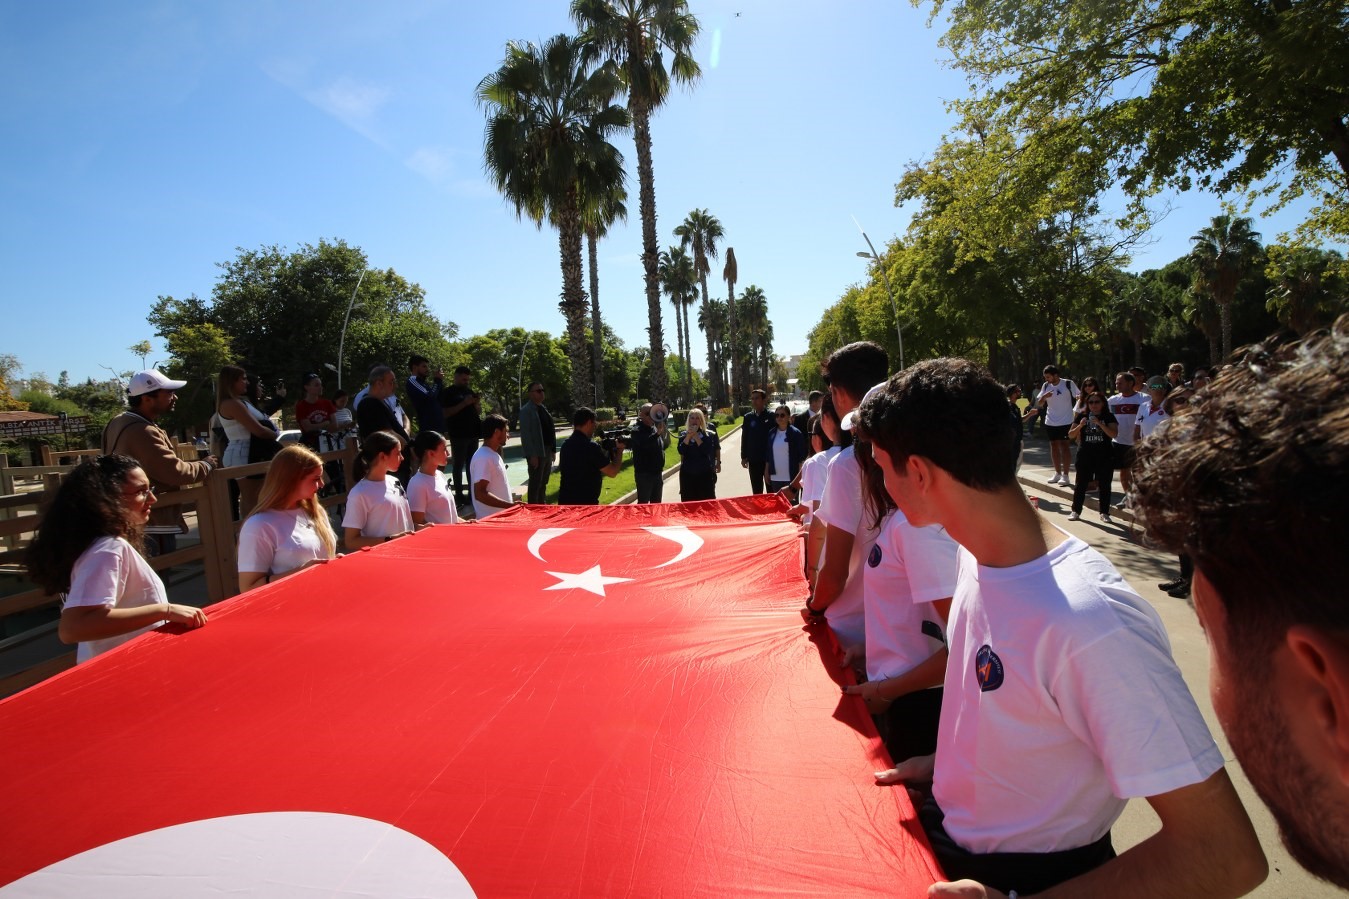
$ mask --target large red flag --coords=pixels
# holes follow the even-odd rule
[[[0,844],[0,895],[175,896],[220,894],[563,896],[735,895],[920,896],[939,874],[903,789],[876,788],[870,772],[889,763],[858,700],[841,697],[835,644],[803,630],[797,610],[805,593],[799,537],[774,497],[662,506],[521,508],[480,524],[440,527],[315,568],[211,608],[207,627],[183,634],[152,633],[0,703],[4,837]]]

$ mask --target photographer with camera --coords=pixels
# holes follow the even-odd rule
[[[629,439],[620,432],[607,432],[600,444],[593,440],[597,426],[595,411],[582,406],[575,411],[572,418],[574,431],[562,445],[559,452],[560,484],[559,505],[598,505],[603,477],[615,477],[621,468],[622,453]]]
[[[661,503],[663,496],[663,476],[665,453],[671,440],[667,430],[668,408],[662,403],[646,403],[640,407],[637,424],[633,428],[631,445],[638,504]]]

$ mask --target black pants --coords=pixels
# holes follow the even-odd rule
[[[681,501],[689,501],[715,499],[715,474],[711,469],[699,472],[689,472],[681,467],[680,476]]]
[[[764,473],[762,463],[750,462],[749,471],[752,493],[756,495],[764,493]]]
[[[975,854],[959,846],[944,829],[944,813],[930,795],[918,813],[936,856],[949,880],[972,879],[1003,892],[1015,890],[1021,895],[1029,896],[1084,874],[1101,866],[1116,856],[1108,833],[1094,843],[1068,850],[1042,853],[1001,853]]]
[[[1111,451],[1108,444],[1102,449],[1080,449],[1076,460],[1077,474],[1071,510],[1080,513],[1084,506],[1088,483],[1093,479],[1097,481],[1100,512],[1107,514],[1110,508],[1111,488],[1113,473]]]
[[[478,447],[478,437],[456,437],[450,439],[451,454],[453,458],[453,470],[452,475],[454,492],[461,501],[471,496],[472,485],[468,483],[471,458]]]
[[[909,758],[935,753],[943,692],[942,687],[914,691],[898,698],[881,714],[874,718],[883,741],[893,761],[897,763]]]
[[[637,503],[646,504],[661,503],[663,499],[663,472],[634,472],[635,483],[637,495]]]

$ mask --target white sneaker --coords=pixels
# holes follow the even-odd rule
[[[1078,511],[1071,511],[1068,517],[1068,521],[1080,521],[1080,515]]]
[[[1059,483],[1060,474],[1056,471],[1048,480],[1048,484],[1054,485]]]
[[[1108,513],[1103,512],[1100,516],[1100,520],[1104,523],[1109,525],[1114,524],[1113,520]]]
[[[1058,483],[1065,488],[1070,488],[1073,486],[1070,480],[1067,475],[1063,475]]]

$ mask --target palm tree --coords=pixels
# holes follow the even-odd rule
[[[1252,218],[1223,215],[1214,216],[1210,225],[1191,238],[1194,245],[1190,255],[1197,269],[1196,288],[1211,295],[1220,309],[1222,340],[1222,359],[1229,358],[1232,349],[1231,320],[1231,307],[1240,280],[1262,251],[1259,232],[1254,232]]]
[[[605,236],[609,227],[617,220],[626,220],[626,205],[627,191],[621,182],[612,186],[611,190],[597,197],[588,197],[582,216],[587,241],[590,290],[592,341],[592,356],[594,380],[594,406],[604,405],[604,392],[602,332],[599,298],[599,282],[597,268],[597,244],[599,239]]]
[[[685,331],[681,323],[687,318],[687,304],[696,291],[696,280],[692,260],[681,247],[671,246],[661,254],[660,273],[664,290],[669,295],[676,314],[675,320],[680,359],[684,362],[686,397],[690,401],[692,397],[691,362],[689,358]]]
[[[693,209],[682,223],[674,229],[674,234],[679,237],[683,248],[692,249],[695,269],[701,289],[704,308],[709,302],[707,278],[710,269],[710,259],[716,259],[718,251],[717,242],[724,236],[720,222],[705,209]],[[710,388],[719,401],[724,395],[719,359],[714,357],[709,335],[708,356],[709,371],[716,370],[717,376],[712,378]]]
[[[632,114],[638,163],[640,210],[642,225],[642,258],[648,307],[652,399],[663,398],[667,392],[662,325],[653,165],[651,155],[650,115],[668,98],[671,79],[689,85],[702,74],[691,52],[700,27],[696,18],[688,11],[686,0],[572,0],[571,17],[589,44],[588,53],[606,57],[617,65],[628,92],[628,104]]]
[[[1312,247],[1290,246],[1270,247],[1267,271],[1271,282],[1268,292],[1267,309],[1277,315],[1280,321],[1301,337],[1321,326],[1324,320],[1332,317],[1349,306],[1349,295],[1344,274],[1344,259],[1338,251]]]
[[[497,188],[514,207],[517,216],[528,216],[540,229],[545,219],[558,229],[563,284],[561,306],[568,328],[572,402],[579,407],[591,400],[589,355],[585,339],[587,305],[582,280],[582,213],[591,197],[601,197],[623,183],[623,157],[607,138],[631,123],[627,110],[611,102],[623,86],[613,65],[606,64],[592,69],[584,57],[581,39],[559,34],[541,44],[510,42],[500,69],[481,80],[476,93],[488,116],[484,142],[485,167]]]
[[[769,389],[770,381],[770,369],[772,360],[773,334],[773,327],[771,322],[765,322],[758,332],[758,344],[757,348],[760,361],[762,378],[761,383],[771,396],[774,391]]]
[[[747,357],[753,361],[762,344],[761,334],[767,322],[767,307],[766,298],[762,289],[752,283],[745,290],[742,296],[741,305],[748,342]],[[766,383],[766,378],[759,384],[763,387]],[[751,362],[751,371],[757,373]]]
[[[709,348],[708,372],[709,390],[714,390],[713,386],[719,378],[718,372],[715,366],[719,366],[720,348],[727,329],[727,305],[721,300],[710,300],[699,309],[698,318],[698,327],[705,332]]]
[[[726,249],[723,277],[727,284],[728,331],[727,335],[730,364],[730,375],[728,389],[732,411],[736,409],[740,401],[740,395],[743,390],[743,382],[741,362],[737,354],[737,306],[734,290],[738,274],[737,261],[732,247]]]

